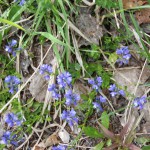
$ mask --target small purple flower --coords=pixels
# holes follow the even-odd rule
[[[48,91],[51,91],[52,93],[52,97],[57,100],[62,97],[61,96],[59,93],[59,91],[55,84],[53,84],[48,87]]]
[[[59,145],[58,146],[54,146],[53,145],[52,150],[66,150],[67,148],[67,146]]]
[[[19,5],[22,6],[25,4],[25,0],[20,0],[20,1]],[[17,0],[13,1],[15,2],[19,1]]]
[[[68,90],[65,95],[66,99],[66,103],[65,103],[67,106],[74,105],[76,106],[78,101],[80,100],[80,95],[76,94],[73,93],[72,90]]]
[[[75,124],[73,123],[78,123],[78,118],[76,117],[76,113],[73,108],[72,110],[71,108],[71,111],[67,111],[69,110],[65,111],[65,109],[61,115],[62,120],[66,120],[66,121],[69,125],[71,127]]]
[[[124,63],[125,65],[129,63],[129,59],[131,58],[131,55],[129,50],[127,46],[123,46],[125,47],[121,47],[121,48],[116,50],[116,55],[117,53],[120,57],[117,61],[118,64],[119,62],[119,66],[122,66]]]
[[[97,111],[103,111],[103,109],[101,105],[101,103],[105,103],[106,102],[106,98],[102,96],[97,96],[96,98],[96,102],[93,102],[93,106],[96,110],[97,108]]]
[[[47,64],[43,64],[40,68],[39,73],[42,74],[47,74],[43,77],[47,80],[51,79],[50,78],[50,74],[52,74],[53,73],[52,68],[51,66]]]
[[[65,73],[61,73],[61,74],[57,76],[57,82],[60,88],[65,88],[67,86],[71,86],[72,78],[71,74],[68,72],[63,72]]]
[[[16,135],[11,135],[13,134],[9,131],[6,131],[1,138],[1,143],[7,145],[7,144],[11,144],[15,146],[18,146],[18,142],[16,142]]]
[[[99,90],[101,85],[102,85],[102,81],[103,82],[101,77],[97,77],[93,79],[89,79],[88,82],[88,83],[92,85],[92,88],[96,90],[97,92]]]
[[[123,90],[119,90],[116,86],[117,85],[114,84],[110,85],[110,86],[109,90],[112,97],[115,97],[117,95],[125,96],[125,92]]]
[[[5,84],[6,82],[8,89],[9,87],[9,91],[12,95],[14,92],[14,91],[18,91],[18,86],[21,82],[20,79],[15,76],[12,76],[10,75],[6,77],[5,80]]]
[[[12,54],[14,56],[16,56],[16,52],[22,50],[20,48],[16,48],[17,44],[17,41],[13,39],[12,40],[12,41],[8,43],[9,44],[5,46],[5,51]]]
[[[13,113],[8,113],[4,118],[5,123],[7,123],[9,127],[12,127],[16,125],[16,126],[20,126],[22,123],[22,121],[18,119],[18,116]]]
[[[134,99],[133,103],[134,107],[141,109],[143,109],[144,103],[146,103],[147,102],[146,97],[147,96],[141,96],[143,97],[138,97]]]

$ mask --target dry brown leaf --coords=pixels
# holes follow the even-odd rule
[[[44,142],[43,142],[39,143],[39,144],[34,146],[32,150],[45,150],[46,146],[45,146]]]
[[[44,76],[43,76],[38,73],[33,77],[33,78],[30,83],[29,90],[33,97],[35,97],[36,100],[40,102],[44,102],[44,100],[46,93],[48,84],[47,83],[45,79],[44,80]]]
[[[46,140],[45,145],[46,147],[58,144],[60,142],[57,138],[56,134],[53,134],[49,136]]]
[[[130,94],[134,94],[134,92],[135,88],[140,76],[141,70],[142,69],[135,68],[129,69],[131,68],[127,69],[115,71],[114,76],[115,79],[117,83],[118,84],[123,87],[127,86],[125,87],[127,87],[127,90]],[[139,86],[137,89],[136,93],[135,93],[136,98],[137,97],[139,96],[139,97],[143,95],[146,89],[145,86]],[[147,77],[148,80],[148,77],[150,76],[144,76],[145,72],[143,72],[143,77],[141,77],[141,81],[145,81],[146,79],[145,77]],[[143,82],[140,82],[140,84],[143,84]],[[119,75],[121,74],[124,76]]]
[[[146,123],[142,125],[142,132],[148,134],[150,133],[150,122],[146,122]]]
[[[141,10],[136,12],[135,14],[136,18],[139,23],[139,24],[146,23],[150,23],[150,8],[145,8],[147,9],[143,9]]]
[[[123,8],[125,9],[129,9],[140,6],[144,5],[144,4],[148,2],[144,0],[124,0],[122,1],[123,3]]]
[[[95,20],[97,19],[89,14],[83,13],[84,14],[80,14],[77,18],[76,21],[76,25],[81,32],[89,39],[90,39],[91,42],[97,44],[99,44],[99,40],[103,35],[102,27],[98,25],[100,24]],[[84,39],[80,38],[80,39],[78,43],[79,47],[83,45],[87,45],[85,46],[92,44],[90,43]]]
[[[141,110],[144,114],[144,116],[143,117],[146,122],[146,123],[142,125],[142,132],[147,133],[145,134],[150,133],[150,102],[147,102],[144,106],[142,110]]]

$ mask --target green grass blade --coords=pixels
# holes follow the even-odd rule
[[[0,17],[0,22],[5,23],[11,26],[13,26],[24,31],[25,31],[25,29],[19,25],[13,22],[6,19],[4,19]]]

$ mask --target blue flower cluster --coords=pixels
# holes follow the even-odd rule
[[[53,145],[52,150],[66,150],[67,148],[68,147],[61,145],[57,145],[59,146],[54,146]]]
[[[22,6],[25,4],[25,0],[20,0],[20,1],[19,5]],[[13,1],[15,2],[19,1],[17,0]]]
[[[141,96],[143,97],[138,97],[134,99],[133,103],[134,107],[138,108],[139,109],[143,109],[144,105],[147,101],[146,98],[146,96]]]
[[[127,46],[123,46],[125,47],[121,47],[121,48],[116,50],[116,54],[120,55],[119,56],[119,60],[118,58],[117,63],[120,65],[118,66],[122,66],[124,63],[125,65],[129,63],[129,59],[131,58],[131,55],[129,50]]]
[[[20,79],[15,76],[12,76],[10,75],[6,77],[5,80],[5,84],[6,82],[8,89],[9,87],[9,91],[12,95],[15,91],[18,91],[18,86],[21,82]]]
[[[57,76],[57,82],[60,88],[66,88],[67,86],[71,86],[72,78],[71,74],[68,72],[63,72],[65,73],[61,73],[61,74]]]
[[[14,134],[13,136],[13,133],[9,131],[7,131],[2,135],[1,139],[1,143],[7,145],[7,144],[11,144],[15,146],[18,146],[18,140],[15,138],[18,137]]]
[[[125,96],[125,92],[123,90],[119,90],[116,86],[117,85],[114,84],[110,85],[110,86],[109,90],[112,97],[115,97],[116,95],[120,96],[118,95]]]
[[[97,109],[97,111],[103,111],[103,109],[101,105],[101,103],[105,103],[106,102],[106,98],[105,98],[102,96],[97,96],[96,98],[96,102],[93,102],[93,108]]]
[[[56,85],[57,84],[53,84],[48,87],[48,91],[51,91],[52,93],[52,97],[56,100],[57,100],[62,97],[61,96],[59,93],[59,90]]]
[[[101,86],[103,81],[101,77],[97,77],[93,79],[89,79],[88,82],[88,83],[92,85],[92,88],[96,90],[97,92],[100,88],[100,86]]]
[[[72,77],[70,73],[65,71],[65,72],[62,73],[57,76],[57,84],[53,84],[48,87],[48,91],[52,92],[52,97],[56,100],[60,99],[61,97],[62,99],[61,94],[64,95],[64,96],[66,100],[65,104],[68,106],[74,106],[72,107],[76,106],[80,99],[80,95],[73,93],[72,88],[71,90],[72,84],[71,85],[72,81]],[[64,110],[62,114],[61,115],[62,120],[66,120],[66,122],[70,125],[68,126],[72,126],[75,124],[73,123],[78,123],[78,119],[77,119],[75,110],[73,109],[69,110]],[[63,92],[66,91],[65,93]]]
[[[80,99],[80,95],[73,93],[73,91],[72,90],[68,90],[65,95],[66,99],[66,103],[64,103],[68,106],[72,105],[76,106],[78,102]]]
[[[8,43],[9,44],[5,46],[5,51],[12,54],[14,56],[16,56],[17,51],[20,51],[20,48],[16,48],[17,44],[17,41],[13,39],[12,40],[12,41]]]
[[[52,68],[51,66],[47,64],[43,64],[40,68],[39,73],[42,74],[47,74],[43,77],[47,80],[49,80],[50,79],[50,75],[53,73]]]
[[[103,81],[101,77],[97,77],[93,79],[88,79],[88,82],[91,86],[92,84],[92,89],[95,90],[97,91],[95,92],[99,92],[100,89]],[[106,100],[103,96],[99,95],[101,96],[96,96],[95,102],[93,102],[93,108],[94,108],[98,111],[103,111],[103,109],[101,105],[101,103],[105,103],[106,101]]]
[[[62,120],[66,120],[66,121],[69,125],[71,128],[75,123],[78,124],[78,118],[76,117],[76,113],[73,108],[69,111],[70,110],[65,111],[65,109],[61,115]]]
[[[7,145],[7,144],[11,144],[15,146],[18,146],[18,142],[19,142],[16,134],[14,134],[10,131],[6,131],[5,134],[4,132],[1,138],[1,143]],[[9,113],[4,116],[4,121],[8,126],[9,127],[11,128],[17,126],[21,126],[22,122],[22,120],[19,120],[17,115],[16,115],[13,113]]]
[[[18,119],[18,116],[13,113],[8,113],[5,117],[5,119],[4,117],[5,124],[6,122],[9,127],[14,127],[16,124],[16,126],[20,126],[22,123],[22,121]]]

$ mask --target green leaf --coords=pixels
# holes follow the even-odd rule
[[[9,13],[8,20],[10,20],[14,17],[14,13],[15,14],[20,10],[20,6],[13,6],[10,11]],[[17,17],[13,19],[15,20],[13,20],[14,22],[19,21],[19,20],[21,16],[21,14],[17,15],[19,16],[15,16]]]
[[[111,75],[107,73],[109,72],[103,72],[101,76],[103,80],[102,87],[103,88],[108,88],[110,84],[110,77]]]
[[[108,129],[109,127],[109,120],[110,122],[109,116],[106,111],[104,111],[101,116],[100,118],[101,120],[102,125],[106,128]]]
[[[95,146],[94,149],[95,150],[102,150],[103,146],[104,146],[104,142],[101,142]]]
[[[150,150],[150,146],[145,146],[141,148],[143,149],[141,150]]]
[[[0,22],[5,23],[11,26],[13,26],[24,31],[26,30],[19,25],[11,21],[1,18],[0,17]]]
[[[118,57],[118,55],[114,52],[115,53],[111,53],[109,56],[109,61],[114,64],[115,64],[116,61]]]
[[[65,46],[66,46],[68,45],[64,43],[55,37],[51,34],[46,32],[35,32],[35,36],[37,34],[39,34],[45,37],[55,43]]]
[[[4,150],[4,149],[6,145],[4,144],[0,144],[0,150]]]
[[[86,127],[84,127],[83,130],[86,135],[92,138],[103,138],[103,134],[98,132],[95,128],[88,126]]]
[[[1,48],[2,38],[2,33],[0,31],[0,46]]]
[[[103,7],[104,8],[114,8],[118,6],[116,5],[118,5],[116,0],[111,1],[113,0],[96,0],[96,4],[99,6]]]
[[[112,143],[111,139],[108,139],[106,143],[107,147],[108,146],[112,145]]]

